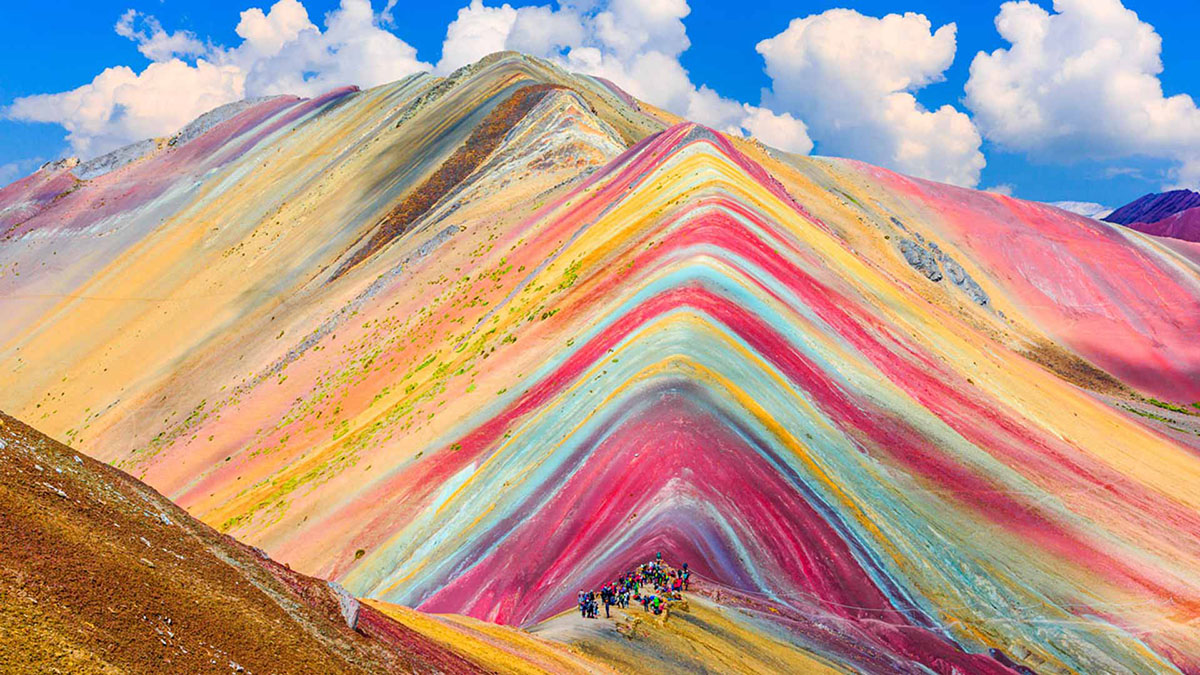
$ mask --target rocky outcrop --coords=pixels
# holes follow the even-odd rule
[[[356,629],[358,625],[358,621],[361,605],[359,601],[343,587],[335,582],[331,581],[327,582],[330,589],[337,599],[342,618],[350,629]]]
[[[931,281],[940,282],[943,277],[937,258],[934,254],[913,240],[907,239],[901,239],[899,244],[901,252],[908,263],[923,274]]]
[[[145,139],[117,149],[95,158],[79,163],[73,170],[76,177],[82,180],[89,180],[113,171],[145,157],[153,153],[161,147],[162,141],[155,139]]]
[[[266,96],[238,101],[220,106],[201,115],[187,125],[168,141],[168,144],[174,147],[181,146],[202,135],[217,125],[258,104],[280,97],[272,96]]]
[[[919,271],[931,281],[938,283],[948,276],[952,284],[961,290],[978,306],[987,306],[991,300],[982,288],[965,270],[960,264],[947,254],[934,242],[925,242],[919,233],[915,239],[900,238],[898,245],[903,256],[908,264]],[[893,219],[896,224],[903,227],[899,220]]]

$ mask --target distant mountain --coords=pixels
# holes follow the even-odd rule
[[[1115,210],[1103,218],[1107,221],[1124,225],[1131,225],[1137,223],[1155,223],[1177,213],[1200,206],[1200,193],[1184,189],[1160,193],[1153,193],[1145,195]]]
[[[1056,202],[1049,202],[1051,205],[1076,214],[1091,218],[1101,219],[1111,212],[1111,208],[1095,202],[1067,201],[1060,201]]]
[[[1117,209],[1103,219],[1110,222],[1121,224],[1147,234],[1200,243],[1200,192],[1180,189],[1163,193],[1145,195]]]

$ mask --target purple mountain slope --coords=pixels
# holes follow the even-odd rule
[[[1137,223],[1155,223],[1177,213],[1200,206],[1200,193],[1184,189],[1145,195],[1117,209],[1102,219],[1110,222],[1126,225]]]
[[[1135,223],[1128,226],[1147,234],[1184,240],[1191,242],[1200,242],[1200,206],[1176,213],[1153,223]]]

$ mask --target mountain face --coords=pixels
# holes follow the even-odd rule
[[[689,563],[746,634],[772,635],[835,667],[864,670],[1147,672],[1200,670],[1200,407],[1200,249],[1029,202],[922,181],[852,161],[791,156],[671,117],[601,81],[505,52],[443,78],[420,75],[372,90],[258,100],[215,115],[190,133],[141,145],[99,163],[53,165],[0,191],[0,378],[0,406],[87,453],[133,473],[198,517],[308,574],[336,580],[357,596],[514,625],[541,626],[572,604],[577,589],[597,586],[658,550]]]
[[[1116,210],[1103,219],[1111,222],[1118,223],[1148,234],[1191,242],[1200,242],[1200,193],[1188,190],[1175,190],[1158,194],[1148,194]]]

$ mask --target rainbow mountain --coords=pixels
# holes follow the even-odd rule
[[[209,113],[170,139],[153,139],[88,162],[58,161],[0,191],[0,408],[80,450],[135,475],[208,524],[368,601],[526,628],[597,653],[616,654],[562,619],[580,588],[596,587],[657,551],[692,564],[714,616],[695,637],[717,654],[759,643],[834,670],[869,672],[1200,672],[1200,244],[1163,239],[1040,204],[918,180],[850,160],[795,156],[684,121],[631,97],[612,84],[517,54],[500,52],[444,78],[422,74],[370,90],[244,101]],[[686,668],[736,668],[702,660]]]

